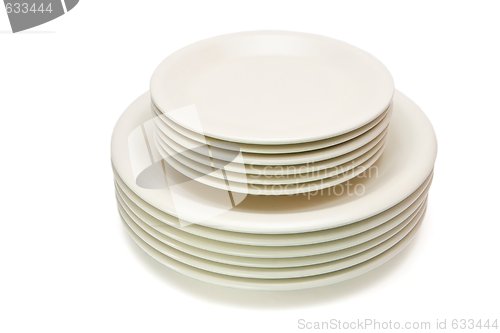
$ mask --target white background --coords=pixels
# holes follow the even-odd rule
[[[1,161],[0,298],[0,332],[180,332],[184,331],[245,332],[296,332],[298,319],[315,320],[371,318],[380,320],[425,321],[448,318],[500,319],[499,265],[500,241],[498,158],[500,97],[500,2],[494,1],[189,1],[82,1],[67,15],[25,33],[11,34],[4,9],[0,10],[0,140]],[[341,39],[368,51],[385,63],[394,76],[397,87],[420,105],[434,124],[440,146],[427,217],[414,243],[398,259],[358,279],[330,287],[289,293],[245,292],[208,285],[173,273],[143,254],[127,237],[116,210],[109,147],[113,124],[131,101],[148,89],[149,78],[156,65],[172,51],[200,39],[224,33],[260,29],[274,29],[310,32]]]

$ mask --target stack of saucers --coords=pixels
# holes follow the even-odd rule
[[[286,290],[315,287],[342,281],[362,274],[384,263],[402,250],[414,236],[424,216],[436,152],[436,141],[431,124],[416,105],[394,89],[390,75],[380,63],[366,53],[346,44],[328,38],[298,33],[270,32],[253,32],[222,36],[197,43],[169,56],[154,73],[150,91],[140,97],[127,109],[114,130],[112,142],[112,159],[119,212],[132,237],[141,248],[160,262],[179,272],[197,279],[222,285],[249,289]]]
[[[177,52],[163,61],[154,73],[151,82],[152,103],[157,126],[157,147],[170,165],[183,174],[207,185],[235,192],[259,195],[286,195],[316,191],[342,183],[356,176],[371,166],[382,154],[388,125],[390,121],[392,100],[394,89],[392,77],[385,67],[372,56],[354,47],[332,39],[304,34],[276,32],[254,32],[218,37],[194,44]]]

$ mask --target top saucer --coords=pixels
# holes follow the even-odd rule
[[[237,33],[213,38],[196,43],[180,50],[165,59],[154,72],[151,82],[151,97],[154,105],[172,121],[188,130],[213,138],[237,143],[271,145],[306,143],[329,138],[353,131],[371,122],[383,113],[391,103],[394,91],[393,79],[386,68],[374,57],[359,49],[342,42],[322,36],[300,33],[270,31]]]

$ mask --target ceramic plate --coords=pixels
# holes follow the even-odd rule
[[[384,132],[390,123],[391,116],[390,112],[381,122],[365,133],[351,140],[332,146],[320,149],[297,153],[279,154],[268,154],[242,153],[214,147],[210,147],[197,143],[190,143],[183,140],[179,140],[178,136],[169,137],[160,130],[156,131],[159,141],[164,143],[180,155],[184,155],[194,160],[198,158],[203,158],[200,162],[206,164],[212,157],[222,161],[261,166],[284,166],[302,164],[306,163],[312,166],[315,162],[319,162],[341,156],[360,148],[374,140]],[[154,122],[158,125],[158,121]]]
[[[320,149],[340,144],[355,138],[365,133],[381,122],[390,112],[391,107],[373,121],[353,131],[327,139],[300,144],[280,145],[258,145],[246,144],[224,141],[201,135],[197,133],[188,130],[171,121],[152,104],[152,109],[158,121],[156,122],[158,127],[165,135],[170,137],[177,141],[184,147],[192,147],[201,145],[205,145],[231,151],[261,154],[274,154],[297,153]]]
[[[361,147],[350,152],[336,157],[312,163],[308,163],[292,165],[277,166],[265,165],[246,165],[240,162],[241,158],[239,156],[230,162],[225,161],[212,157],[207,158],[207,154],[210,154],[208,146],[202,146],[197,148],[192,152],[185,152],[182,154],[176,154],[176,156],[185,160],[189,160],[200,165],[200,167],[204,166],[212,168],[213,167],[223,169],[227,172],[268,177],[276,176],[281,178],[289,176],[294,177],[294,176],[301,177],[305,174],[310,173],[315,173],[330,169],[346,163],[365,154],[383,140],[384,140],[387,133],[387,129],[374,139]],[[157,148],[168,146],[160,143]]]
[[[409,233],[423,219],[424,209],[418,215],[404,224],[397,233],[377,245],[357,254],[339,259],[318,264],[300,266],[298,267],[281,267],[277,268],[271,267],[264,268],[260,267],[246,267],[238,265],[226,264],[197,257],[178,250],[153,237],[125,216],[124,220],[132,230],[137,235],[146,243],[156,250],[167,256],[190,266],[216,273],[233,276],[240,277],[260,279],[277,279],[298,278],[325,274],[344,269],[361,263],[383,253],[395,245]]]
[[[151,148],[154,138],[144,137],[144,128],[152,116],[149,106],[149,97],[147,93],[134,102],[122,116],[114,130],[112,141],[112,161],[117,173],[127,186],[143,200],[162,211],[175,216],[183,221],[229,231],[265,234],[298,233],[314,231],[338,227],[368,218],[389,209],[414,192],[425,180],[433,168],[437,147],[433,128],[421,110],[407,98],[399,93],[394,96],[394,108],[387,138],[384,154],[377,162],[373,173],[362,179],[356,178],[351,185],[362,189],[362,195],[350,196],[347,188],[340,196],[338,192],[324,191],[315,196],[305,195],[271,197],[257,196],[236,196],[232,193],[211,188],[181,175],[173,170],[163,170],[162,176],[169,179],[147,179],[154,184],[147,184],[142,180],[146,171],[161,164],[161,156],[154,155]]]
[[[193,267],[166,256],[146,243],[128,227],[129,234],[139,247],[155,259],[164,265],[178,272],[195,279],[206,282],[228,287],[256,290],[281,291],[303,289],[323,286],[341,282],[364,274],[382,265],[394,257],[408,246],[415,235],[417,228],[415,228],[404,238],[390,249],[379,255],[360,264],[341,270],[330,273],[320,275],[301,278],[287,279],[253,279],[236,277],[214,273]]]
[[[249,184],[274,185],[277,184],[295,184],[311,182],[324,179],[342,174],[359,166],[373,156],[383,148],[384,140],[380,140],[372,148],[362,155],[347,162],[334,167],[313,172],[301,173],[283,176],[279,176],[244,174],[236,172],[228,171],[223,167],[219,168],[214,165],[210,166],[196,162],[182,155],[178,154],[169,147],[160,142],[157,142],[157,148],[160,154],[168,163],[172,159],[179,164],[170,164],[173,167],[179,165],[183,168],[191,169],[203,175],[208,175],[225,181]],[[224,173],[220,172],[213,172],[224,168]],[[186,174],[184,171],[178,170],[181,173]],[[307,165],[304,167],[307,169]]]
[[[314,181],[296,183],[276,184],[259,184],[248,182],[247,183],[230,181],[223,169],[216,169],[208,174],[204,174],[180,163],[170,155],[164,152],[159,152],[162,157],[167,160],[168,165],[183,175],[189,178],[211,187],[225,191],[244,194],[272,196],[301,194],[321,190],[344,183],[366,172],[377,160],[383,154],[383,146],[366,158],[361,157],[354,161],[354,166],[348,168],[344,166],[345,170],[340,170],[341,173]]]
[[[254,258],[281,258],[306,257],[339,251],[358,246],[365,251],[369,245],[367,242],[378,239],[375,245],[389,237],[393,235],[397,227],[407,220],[413,218],[424,203],[420,203],[413,211],[408,211],[376,227],[355,235],[331,241],[313,244],[294,246],[252,246],[229,243],[214,240],[185,233],[178,229],[165,225],[153,218],[139,211],[134,209],[133,205],[119,192],[118,200],[124,211],[135,221],[140,220],[148,225],[162,234],[185,244],[201,249],[223,254]]]
[[[312,232],[293,234],[264,234],[242,233],[214,229],[195,224],[181,225],[178,219],[162,212],[143,201],[127,187],[119,177],[115,174],[116,183],[118,187],[117,191],[126,203],[127,207],[136,215],[147,221],[151,221],[151,226],[161,233],[169,234],[173,228],[181,231],[179,235],[186,233],[201,237],[228,243],[257,246],[291,246],[312,244],[326,242],[348,237],[364,232],[396,218],[401,219],[407,218],[424,200],[431,184],[432,176],[428,177],[426,181],[413,193],[393,207],[368,219],[340,227]]]
[[[118,197],[118,202],[120,214],[127,224],[135,224],[146,232],[151,236],[172,248],[197,257],[221,263],[247,267],[275,268],[282,267],[299,267],[323,263],[341,259],[351,256],[364,251],[379,244],[390,237],[390,233],[383,237],[378,237],[363,244],[363,243],[343,250],[317,255],[302,257],[276,258],[259,258],[238,256],[229,254],[224,254],[189,245],[177,240],[175,236],[171,236],[164,232],[160,232],[131,212],[127,205],[123,203],[122,199]],[[411,221],[408,218],[394,229],[396,232],[404,227],[405,223]],[[411,216],[417,216],[415,211]],[[420,208],[425,204],[423,202]]]
[[[388,108],[394,93],[393,79],[387,69],[374,57],[359,49],[334,39],[302,33],[263,31],[232,34],[201,41],[178,51],[165,59],[154,72],[150,84],[153,103],[172,121],[194,132],[222,140],[253,144],[294,144],[326,139],[352,131],[374,120]]]

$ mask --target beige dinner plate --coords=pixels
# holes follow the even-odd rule
[[[228,162],[212,157],[207,157],[209,147],[197,147],[193,152],[184,154],[176,154],[177,157],[185,159],[206,167],[211,167],[222,169],[227,172],[243,174],[256,177],[260,176],[269,177],[301,177],[306,176],[311,173],[320,173],[346,163],[365,154],[372,149],[384,139],[388,133],[386,129],[374,139],[361,147],[350,152],[336,157],[312,163],[306,163],[291,165],[279,165],[275,166],[267,165],[262,165],[244,164],[240,157],[235,157],[235,160]],[[195,153],[205,151],[202,154]]]
[[[224,169],[217,169],[208,174],[201,173],[179,162],[163,151],[158,152],[167,162],[171,167],[186,177],[211,187],[221,190],[236,193],[255,195],[274,196],[286,196],[319,191],[344,183],[370,170],[370,168],[384,152],[383,146],[366,159],[360,158],[364,162],[357,164],[343,172],[332,176],[313,181],[296,183],[278,184],[261,184],[237,182],[227,179]],[[220,174],[217,176],[213,175]]]
[[[225,165],[218,167],[214,164],[210,166],[196,162],[181,154],[176,153],[167,145],[158,141],[156,147],[163,158],[168,162],[172,159],[177,163],[171,166],[179,165],[182,169],[192,170],[201,174],[206,175],[226,181],[239,183],[263,185],[290,184],[296,184],[316,181],[333,177],[351,170],[359,166],[373,156],[383,148],[384,140],[380,139],[373,147],[364,154],[342,164],[326,169],[310,172],[299,173],[288,175],[260,175],[240,173],[227,170]],[[285,166],[288,171],[294,166]],[[309,165],[304,165],[305,170],[309,169]]]
[[[384,252],[373,258],[351,267],[329,273],[307,277],[286,279],[258,279],[244,278],[215,273],[188,265],[163,254],[146,243],[128,227],[129,234],[139,247],[159,262],[164,265],[178,272],[190,277],[204,282],[208,282],[219,285],[229,287],[253,290],[279,291],[305,289],[324,286],[351,279],[366,273],[382,265],[393,258],[407,247],[416,234],[417,228],[412,229],[410,233],[395,245]]]
[[[376,256],[386,251],[396,244],[403,238],[423,219],[425,208],[421,208],[423,209],[415,216],[407,221],[392,235],[376,245],[356,254],[342,258],[318,264],[309,264],[306,258],[302,258],[304,262],[304,266],[288,267],[247,267],[236,264],[226,264],[192,255],[177,249],[159,240],[148,233],[141,228],[130,219],[122,215],[124,222],[144,241],[149,245],[166,256],[194,267],[216,273],[239,277],[265,279],[278,279],[295,278],[325,274],[344,269],[359,264]]]
[[[193,132],[171,121],[160,111],[152,103],[152,109],[153,113],[158,119],[157,125],[162,132],[166,135],[177,139],[183,142],[182,146],[189,147],[204,145],[215,147],[232,151],[240,152],[264,154],[276,154],[297,153],[324,148],[336,145],[353,139],[361,135],[371,129],[382,121],[388,114],[391,107],[373,121],[367,124],[345,134],[326,139],[299,144],[262,145],[238,143],[220,140]]]
[[[374,140],[386,130],[390,122],[392,112],[389,112],[383,120],[372,128],[359,136],[336,145],[314,150],[304,152],[281,154],[263,154],[239,152],[204,145],[187,143],[186,140],[180,140],[178,135],[167,135],[161,130],[156,131],[157,137],[160,141],[167,145],[178,154],[186,156],[201,163],[207,164],[212,157],[223,161],[250,165],[265,166],[284,166],[304,164],[312,164],[344,155],[362,147]],[[159,120],[155,119],[155,123],[158,127]]]
[[[226,243],[257,246],[289,246],[304,245],[327,242],[355,235],[366,231],[385,223],[390,220],[407,218],[425,199],[432,180],[432,175],[413,193],[391,208],[373,217],[340,227],[311,232],[288,234],[266,234],[242,233],[210,228],[202,225],[182,223],[178,218],[160,211],[144,201],[128,188],[116,173],[115,180],[118,187],[117,191],[121,198],[125,201],[127,206],[134,214],[147,221],[151,221],[151,226],[161,233],[167,234],[173,230],[178,229],[181,236],[185,233]]]
[[[408,210],[393,218],[375,227],[354,235],[330,241],[303,245],[291,246],[260,246],[244,245],[220,241],[215,240],[190,234],[171,226],[166,225],[151,216],[146,214],[135,206],[123,194],[118,187],[117,189],[119,197],[118,200],[127,214],[132,217],[142,221],[157,231],[167,236],[185,244],[201,249],[208,250],[213,252],[243,257],[260,258],[281,258],[304,257],[338,251],[353,247],[362,244],[379,237],[383,238],[395,230],[395,228],[416,213],[423,203],[421,203],[411,210]],[[422,199],[425,201],[425,195]]]

